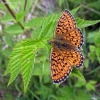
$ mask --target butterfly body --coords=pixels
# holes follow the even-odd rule
[[[60,83],[66,80],[66,79],[69,75],[73,68],[74,67],[78,68],[82,66],[83,62],[83,56],[81,52],[80,51],[80,47],[82,46],[83,42],[83,37],[82,33],[80,29],[76,27],[76,23],[75,20],[71,14],[68,10],[66,10],[62,13],[61,17],[60,17],[56,27],[54,37],[52,41],[51,42],[52,46],[51,55],[51,76],[54,83]]]
[[[54,40],[56,41],[52,41],[52,45],[57,48],[61,50],[65,50],[76,49],[75,47],[67,42],[60,40]]]

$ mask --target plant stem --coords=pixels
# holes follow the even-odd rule
[[[4,4],[8,10],[15,20],[16,20],[16,17],[14,13],[11,9],[6,1],[7,0],[2,0]],[[17,22],[20,27],[24,30],[24,26],[19,22]]]
[[[26,37],[30,38],[31,36],[30,35],[30,31],[28,29],[25,33]],[[27,0],[25,0],[24,9],[25,12],[26,8]],[[24,18],[24,21],[26,21],[25,18],[26,20],[26,15]]]

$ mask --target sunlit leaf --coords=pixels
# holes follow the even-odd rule
[[[77,25],[79,28],[83,28],[96,24],[100,22],[100,20],[95,20],[91,21],[78,18],[76,18]]]
[[[75,68],[73,68],[72,75],[76,76],[77,77],[81,80],[85,82],[86,82],[85,78],[84,77],[80,71],[79,69]]]

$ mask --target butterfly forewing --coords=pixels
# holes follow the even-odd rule
[[[67,41],[65,42],[68,42],[73,45],[77,48],[80,48],[82,46],[83,42],[83,37],[82,33],[80,29],[76,28],[76,23],[74,18],[69,11],[65,10],[62,14],[59,20],[55,30],[55,37],[53,37],[57,39],[58,36],[60,38],[58,39],[65,40]]]

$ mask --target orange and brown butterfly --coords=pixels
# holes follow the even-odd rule
[[[52,39],[52,43],[51,58],[50,56],[51,60],[51,76],[54,83],[60,83],[66,80],[66,79],[69,75],[73,68],[74,67],[78,68],[82,66],[83,65],[83,61],[84,59],[82,53],[80,51],[80,47],[82,46],[83,42],[83,37],[82,33],[80,29],[76,27],[76,23],[74,18],[68,10],[66,10],[62,13],[61,17],[60,17],[55,30],[54,38]]]

